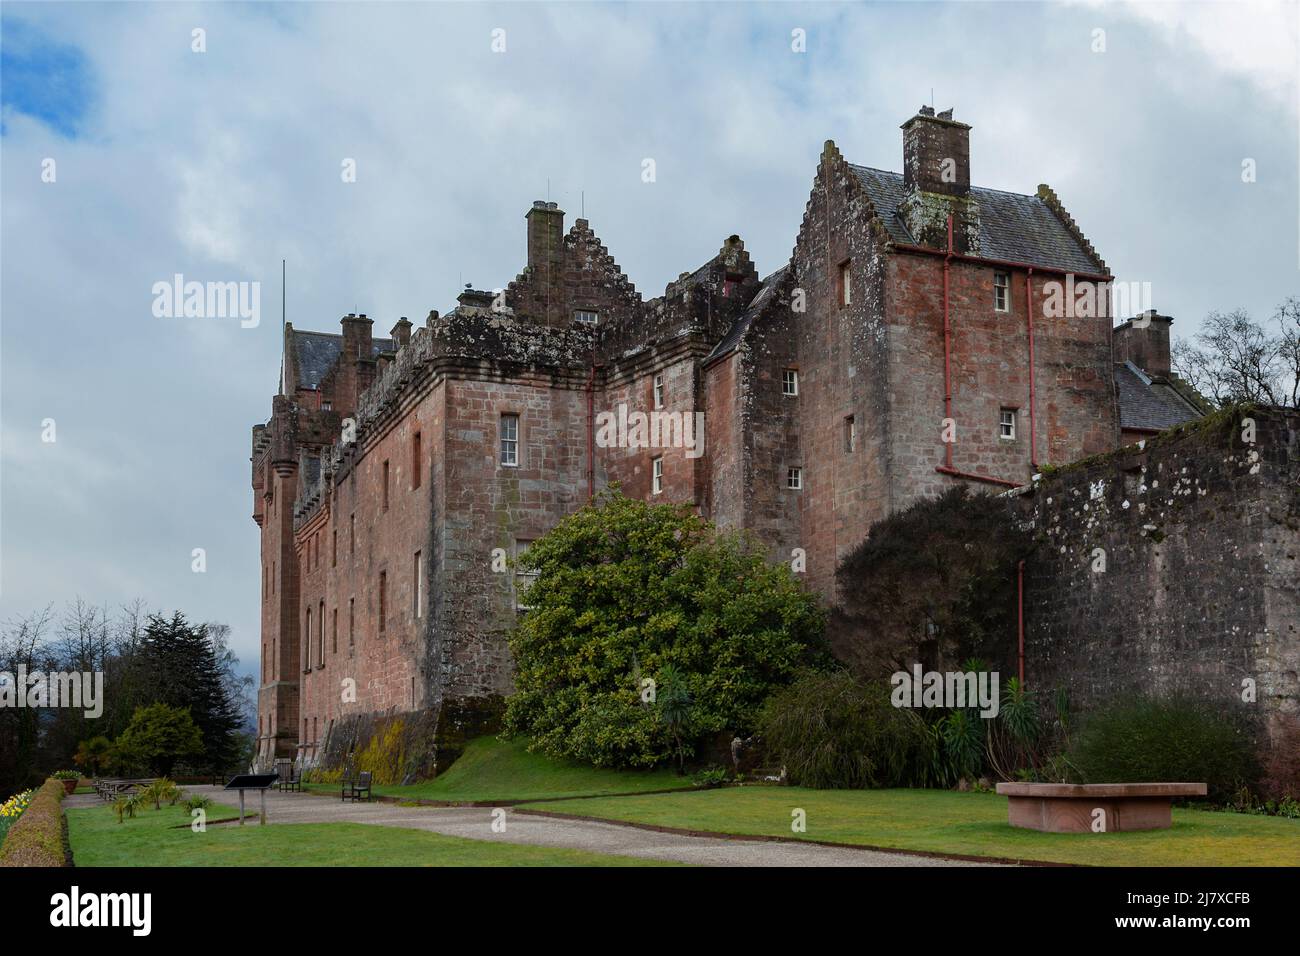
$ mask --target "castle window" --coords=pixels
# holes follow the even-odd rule
[[[516,610],[525,611],[531,608],[523,602],[528,590],[538,577],[538,572],[520,567],[521,563],[533,541],[530,540],[517,540],[515,544],[514,567],[514,583]]]
[[[994,306],[996,311],[1003,312],[1009,311],[1009,273],[994,273]]]
[[[312,635],[311,616],[311,607],[307,607],[306,612],[305,630],[303,646],[304,650],[304,673],[310,670],[311,666],[311,660],[310,655]]]
[[[595,326],[598,322],[598,313],[593,310],[588,310],[580,309],[574,311],[574,319],[578,322]]]
[[[355,598],[349,598],[348,632],[349,634],[349,648],[353,647],[355,642]]]
[[[317,668],[323,668],[325,663],[325,646],[326,624],[325,606],[322,600],[319,606],[318,645],[319,652],[316,664]]]
[[[848,454],[854,452],[856,444],[856,437],[855,418],[851,414],[844,419],[844,434],[845,450]]]
[[[652,460],[652,493],[657,494],[663,492],[664,461],[662,457],[658,457]]]
[[[845,261],[840,265],[839,270],[840,302],[841,306],[847,306],[852,304],[851,262]]]
[[[332,529],[332,556],[331,567],[337,567],[337,529]]]
[[[390,470],[389,465],[389,461],[385,460],[382,464],[382,507],[383,511],[387,511],[389,507],[389,476]]]
[[[421,433],[417,431],[413,434],[412,445],[412,490],[420,488],[422,481],[422,438]]]
[[[653,408],[660,409],[664,407],[664,376],[662,372],[654,376],[653,383]]]
[[[502,466],[515,467],[519,464],[518,452],[519,416],[515,414],[503,414],[501,418],[500,431],[500,462]]]
[[[1001,408],[1000,414],[999,437],[1004,440],[1015,440],[1016,436],[1016,416],[1017,410],[1013,408]]]
[[[787,470],[786,488],[790,490],[800,490],[802,487],[802,469],[799,467],[789,467]]]
[[[350,553],[355,554],[356,541],[355,526],[355,515],[354,513],[350,515]]]
[[[323,401],[321,406],[322,410],[332,410],[332,403],[329,401]]]
[[[338,654],[338,609],[336,606],[332,613],[332,653]]]
[[[798,372],[794,369],[784,369],[782,373],[782,394],[789,397],[798,396]]]
[[[386,571],[381,571],[379,575],[378,598],[378,632],[382,634],[386,632]]]
[[[423,583],[422,552],[418,551],[414,553],[413,572],[413,613],[415,618],[421,618],[423,609]]]

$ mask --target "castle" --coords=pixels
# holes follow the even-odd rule
[[[284,375],[268,423],[252,428],[252,483],[263,558],[258,760],[292,757],[316,764],[334,740],[356,741],[358,722],[398,713],[420,714],[439,740],[473,731],[511,689],[511,662],[506,640],[527,582],[511,561],[556,523],[614,482],[628,496],[687,503],[720,525],[750,529],[783,561],[800,549],[808,586],[833,600],[836,563],[882,516],[958,483],[1000,490],[1025,485],[1038,470],[1108,450],[1199,415],[1196,398],[1169,373],[1169,318],[1148,311],[1116,327],[1105,310],[1046,308],[1067,289],[1106,301],[1112,279],[1106,264],[1048,186],[1026,196],[970,185],[969,126],[925,106],[903,125],[903,173],[854,166],[826,143],[789,262],[763,279],[734,234],[713,258],[670,283],[661,297],[643,300],[583,218],[567,229],[557,204],[537,201],[527,213],[527,265],[503,290],[462,292],[451,313],[431,312],[422,328],[400,318],[387,339],[375,338],[366,315],[345,315],[338,334],[284,328]],[[600,428],[659,412],[673,429]],[[681,438],[697,419],[704,434]]]

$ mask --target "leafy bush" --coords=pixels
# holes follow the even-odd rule
[[[182,806],[191,811],[198,809],[206,809],[212,806],[212,800],[208,797],[195,794],[183,801]]]
[[[1181,697],[1158,699],[1144,697],[1107,706],[1090,715],[1077,737],[1070,760],[1087,783],[1136,782],[1206,782],[1211,800],[1226,800],[1243,786],[1252,785],[1258,773],[1250,734],[1239,714],[1203,700]]]
[[[915,709],[893,707],[890,701],[890,688],[882,682],[861,683],[845,671],[829,673],[810,672],[769,699],[761,720],[761,732],[771,755],[785,766],[789,783],[816,788],[868,788],[925,785],[935,780],[939,737]]]
[[[49,779],[41,786],[29,804],[9,830],[0,849],[0,867],[19,867],[26,866],[59,867],[70,865],[70,853],[68,844],[66,823],[61,804],[66,789],[59,780]]]
[[[127,727],[115,742],[115,751],[125,763],[145,768],[168,777],[177,761],[202,753],[202,737],[188,710],[180,707],[172,707],[162,703],[155,703],[137,709]]]
[[[815,597],[804,590],[787,566],[769,564],[761,547],[739,535],[720,533],[686,506],[651,505],[614,492],[575,513],[530,547],[521,564],[538,575],[527,593],[528,610],[510,639],[516,667],[516,693],[506,702],[505,731],[530,735],[530,749],[603,766],[647,766],[690,755],[705,735],[749,732],[768,693],[792,680],[799,667],[815,658],[823,622]]]
[[[98,777],[106,771],[112,762],[113,752],[112,742],[105,736],[100,735],[80,742],[73,760],[77,767],[81,769],[93,777]]]
[[[80,773],[76,770],[59,770],[51,773],[51,778],[58,780],[80,780]]]
[[[169,805],[174,805],[181,796],[181,790],[174,782],[164,776],[156,780],[140,793],[140,798],[144,802],[153,804],[155,810],[160,809],[162,801],[167,801]]]
[[[727,783],[731,780],[731,772],[724,767],[715,765],[703,769],[692,775],[690,779],[695,787],[703,789],[714,788]]]
[[[1010,518],[1005,500],[985,494],[973,494],[958,486],[935,498],[925,499],[872,525],[867,538],[843,559],[835,574],[843,598],[832,619],[829,633],[832,652],[864,680],[881,679],[918,661],[932,670],[951,670],[951,663],[975,655],[990,659],[995,669],[1006,670],[1014,658],[1016,565],[1031,547],[1031,540]]]

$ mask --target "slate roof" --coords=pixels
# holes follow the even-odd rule
[[[1115,380],[1118,392],[1121,428],[1162,430],[1202,416],[1201,412],[1180,394],[1167,380],[1149,377],[1130,361],[1115,364]]]
[[[705,360],[705,364],[728,353],[737,347],[753,321],[774,299],[788,268],[787,264],[763,279],[760,288],[741,317],[734,323],[726,335],[716,346]]]
[[[1105,273],[1105,267],[1093,257],[1043,199],[1039,197],[971,186],[969,195],[978,202],[980,218],[979,255],[983,257],[1090,274]],[[904,195],[904,180],[902,174],[861,166],[849,165],[867,192],[890,237],[898,243],[917,244],[898,211]]]
[[[342,346],[342,335],[294,329],[292,333],[295,363],[299,387],[316,388],[338,359]],[[393,341],[389,339],[372,339],[372,356],[393,349]]]

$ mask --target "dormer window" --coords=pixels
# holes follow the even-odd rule
[[[574,319],[578,322],[595,326],[598,322],[598,312],[591,310],[580,309],[574,311]]]

